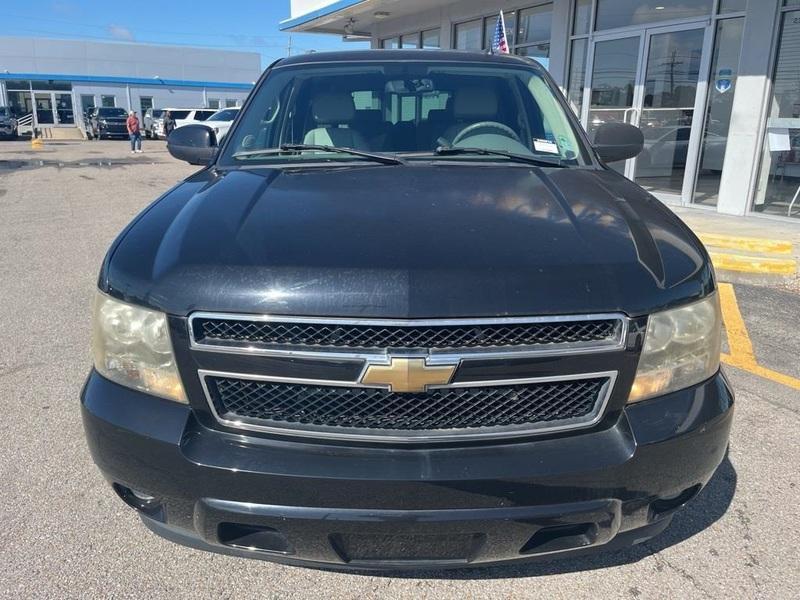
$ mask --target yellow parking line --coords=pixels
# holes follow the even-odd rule
[[[723,320],[726,328],[730,353],[721,355],[722,363],[745,370],[756,375],[800,391],[800,379],[795,378],[764,367],[757,363],[752,344],[738,305],[733,286],[728,283],[721,283],[719,287],[720,301]]]
[[[741,314],[732,284],[723,282],[719,287],[720,301],[723,319],[726,328],[731,355],[736,359],[742,362],[756,364],[756,360],[751,341]]]
[[[698,236],[704,245],[720,248],[770,254],[791,254],[793,250],[793,246],[792,242],[783,240],[775,240],[724,235],[708,233],[697,233]]]
[[[717,270],[757,274],[780,275],[794,275],[797,271],[797,261],[794,259],[784,259],[757,257],[726,253],[713,251],[708,251],[714,265]]]

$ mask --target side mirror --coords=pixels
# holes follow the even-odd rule
[[[215,132],[208,126],[196,124],[182,126],[172,131],[169,135],[167,141],[167,149],[173,157],[187,162],[193,165],[205,166],[211,162],[217,149],[217,142]]]
[[[644,148],[644,136],[640,128],[624,123],[607,123],[600,126],[595,133],[593,145],[601,159],[607,163],[625,160],[638,156]]]

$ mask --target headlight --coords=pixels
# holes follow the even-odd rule
[[[178,402],[188,403],[177,369],[165,314],[125,303],[98,292],[94,303],[93,348],[95,368],[101,375],[119,384]]]
[[[629,396],[629,402],[636,402],[692,386],[712,377],[719,369],[721,336],[721,319],[718,295],[714,294],[703,300],[675,309],[653,314],[649,317],[643,350],[639,362],[636,377]]]

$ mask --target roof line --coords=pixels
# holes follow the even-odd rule
[[[101,76],[79,75],[35,73],[10,73],[2,72],[0,76],[0,80],[44,80],[78,82],[131,84],[161,87],[195,87],[235,89],[248,90],[252,89],[253,84],[247,83],[220,82],[149,78],[139,78],[112,76]]]
[[[321,18],[349,8],[369,0],[337,0],[328,5],[294,18],[290,18],[280,22],[278,27],[282,31],[286,31],[304,25]]]

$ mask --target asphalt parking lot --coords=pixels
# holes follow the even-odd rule
[[[742,335],[729,335],[727,370],[738,396],[729,456],[707,488],[680,514],[665,533],[645,545],[617,553],[520,566],[447,572],[407,573],[394,577],[343,574],[212,555],[174,545],[151,534],[113,493],[92,463],[83,436],[77,396],[90,366],[90,306],[100,262],[114,237],[146,204],[195,169],[169,157],[163,142],[144,142],[145,154],[132,156],[125,141],[50,143],[41,151],[32,151],[28,142],[0,142],[0,405],[4,414],[0,424],[0,595],[10,598],[131,597],[158,598],[365,597],[420,598],[562,598],[799,598],[800,590],[800,510],[798,504],[800,473],[800,386],[800,334],[800,295],[787,289],[739,284],[729,288],[751,344],[753,361],[742,360]]]

